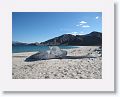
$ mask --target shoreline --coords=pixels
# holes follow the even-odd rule
[[[72,46],[76,48],[73,48],[64,49],[62,50],[67,50],[79,48],[86,47],[100,47],[98,46]],[[15,53],[17,52],[12,52],[12,54],[25,53],[33,53],[31,52],[35,53],[33,52],[37,53],[39,51],[29,51],[27,52],[19,52]]]
[[[16,53],[12,53],[12,63],[13,61],[12,68],[12,78],[15,79],[101,79],[102,77],[102,57],[98,54],[96,57],[96,52],[95,50],[99,49],[99,46],[81,46],[80,48],[64,49],[65,50],[68,52],[67,56],[72,56],[72,59],[71,57],[67,59],[56,59],[42,60],[30,62],[25,62],[24,60],[31,55],[37,53],[35,52],[28,52]]]

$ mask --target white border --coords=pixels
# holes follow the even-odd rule
[[[114,7],[112,0],[91,0],[93,1],[87,0],[80,0],[75,2],[75,0],[68,1],[54,0],[47,0],[43,1],[33,0],[23,0],[25,1],[17,0],[9,0],[9,2],[5,0],[4,1],[0,1],[0,7],[1,5],[0,14],[0,44],[3,44],[0,49],[1,54],[0,65],[0,74],[1,78],[2,78],[0,87],[2,91],[114,91],[114,10],[113,5]],[[102,12],[102,35],[103,33],[102,39],[103,43],[102,66],[102,79],[74,79],[28,79],[12,79],[12,45],[11,47],[12,39],[12,12],[25,12],[23,11],[28,12]]]

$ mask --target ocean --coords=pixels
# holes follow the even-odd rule
[[[36,46],[24,45],[25,46],[21,45],[15,45],[17,46],[12,46],[12,53],[16,53],[27,52],[42,51],[44,51],[49,50],[49,46]],[[58,46],[62,49],[66,49],[77,48],[76,46]]]

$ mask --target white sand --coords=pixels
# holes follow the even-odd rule
[[[33,52],[17,53],[13,53],[13,60],[12,75],[13,79],[101,79],[102,77],[102,58],[99,53],[98,55],[94,50],[100,48],[97,46],[83,46],[83,47],[71,49],[67,49],[68,53],[67,56],[72,56],[72,59],[71,57],[67,59],[57,59],[43,60],[28,62],[23,61],[28,57],[37,52]],[[79,56],[75,59],[73,58],[77,56]]]

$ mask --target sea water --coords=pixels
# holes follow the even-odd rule
[[[49,46],[36,46],[24,45],[25,46],[21,45],[15,45],[17,46],[12,46],[12,53],[16,53],[27,52],[31,52],[40,51],[44,51],[49,50]],[[58,46],[62,49],[66,49],[77,48],[76,46]]]

